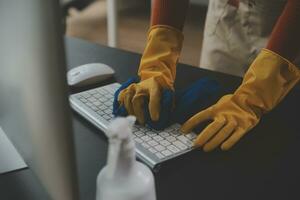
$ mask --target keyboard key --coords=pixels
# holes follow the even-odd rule
[[[84,103],[89,102],[84,98],[80,98],[79,100]]]
[[[87,102],[89,103],[84,104],[87,105],[88,107],[92,107],[93,105],[94,104]]]
[[[114,118],[114,115],[113,114],[109,114],[110,117],[113,118]]]
[[[104,114],[103,111],[99,110],[98,112],[97,110],[97,114],[102,115]]]
[[[170,133],[175,130],[171,127],[167,127],[167,128],[163,130],[166,132]]]
[[[144,143],[140,144],[145,148],[147,149],[150,148],[150,145],[146,143]]]
[[[87,91],[89,94],[94,95],[92,94],[97,94],[97,91],[95,90],[91,90]]]
[[[176,141],[176,138],[174,136],[169,136],[165,138],[170,142],[172,142]]]
[[[174,136],[176,136],[183,135],[177,130],[173,130],[171,134]]]
[[[184,150],[188,148],[186,145],[179,141],[176,141],[172,143],[177,147],[182,150]]]
[[[91,106],[91,109],[94,111],[98,111],[99,110],[98,107],[94,106]]]
[[[190,134],[186,134],[185,137],[191,140],[193,140],[198,136],[194,133],[188,133]]]
[[[163,152],[162,150],[162,154],[166,156],[168,156],[172,155],[172,152],[168,150],[164,150]]]
[[[171,144],[170,142],[166,140],[162,140],[161,142],[160,140],[160,144],[164,146],[167,146]]]
[[[157,152],[157,150],[153,148],[149,148],[148,150],[152,153],[153,153],[153,154]]]
[[[102,98],[99,98],[99,101],[103,103],[107,101],[108,100],[104,97],[100,97]]]
[[[84,98],[88,98],[92,96],[88,93],[84,93],[86,92],[82,93],[82,95]]]
[[[96,101],[92,103],[96,106],[100,106],[102,103],[98,101]]]
[[[170,135],[169,133],[165,132],[160,132],[159,135],[165,138],[166,137]]]
[[[155,141],[153,140],[152,140],[150,141],[148,141],[148,144],[151,146],[155,146],[159,144]]]
[[[135,127],[139,130],[143,127],[137,124],[135,124]]]
[[[158,135],[156,136],[155,136],[152,138],[158,142],[164,139],[160,136]]]
[[[141,138],[141,139],[147,142],[147,141],[151,140],[151,137],[150,137],[146,135],[142,137]]]
[[[139,131],[138,131],[134,133],[137,137],[141,137],[145,135],[143,132]]]
[[[139,138],[135,138],[135,140],[134,138],[135,142],[139,143],[143,143],[143,140]]]
[[[154,147],[157,151],[161,151],[165,150],[165,147],[161,145],[158,145]]]
[[[158,134],[160,131],[161,133],[161,131],[153,129],[150,129],[150,131],[151,131]]]
[[[164,158],[165,156],[159,152],[158,151],[155,155],[160,159]]]
[[[98,99],[102,97],[103,96],[98,93],[94,94],[93,96]]]
[[[102,95],[103,96],[104,95],[104,91],[103,88],[99,88],[98,91],[98,93]]]
[[[108,106],[103,105],[99,106],[99,109],[102,110],[106,110],[108,108],[106,107]]]
[[[151,137],[158,135],[154,132],[152,131],[151,131],[147,131],[145,134]]]
[[[83,98],[82,93],[78,93],[76,94],[72,94],[72,96],[78,99],[81,98]]]
[[[176,138],[186,145],[191,146],[192,145],[192,141],[187,138],[183,135],[181,135]]]
[[[107,89],[105,88],[100,88],[98,91],[99,93],[104,95],[105,94],[107,93]]]
[[[109,101],[108,101],[103,104],[109,107],[113,105],[113,103]]]
[[[146,131],[148,130],[144,127],[140,127],[140,129],[139,130],[144,133],[148,132]]]
[[[107,109],[103,111],[105,112],[103,113],[110,114],[113,112],[111,110]]]
[[[111,119],[112,118],[107,115],[103,115],[103,118],[107,120]]]
[[[114,98],[113,97],[113,95],[112,94],[108,94],[104,96],[107,98],[110,99]]]
[[[90,102],[94,102],[98,100],[97,99],[93,97],[92,97],[88,98],[89,103]]]
[[[168,149],[174,153],[177,153],[181,151],[175,146],[173,145],[171,145],[166,148]]]

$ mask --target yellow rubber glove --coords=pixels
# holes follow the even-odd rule
[[[149,31],[147,44],[140,63],[138,74],[140,78],[140,83],[132,84],[128,87],[120,92],[118,99],[120,105],[124,105],[129,115],[136,115],[139,124],[145,124],[144,113],[144,102],[145,97],[149,99],[149,106],[148,104],[151,120],[156,121],[159,119],[161,94],[163,89],[169,89],[174,90],[174,86],[173,86],[176,74],[176,65],[178,61],[180,53],[182,47],[183,37],[182,33],[177,29],[167,26],[157,25],[159,26],[153,26]]]
[[[189,132],[200,123],[207,120],[213,120],[198,136],[194,142],[194,146],[203,146],[204,151],[210,151],[221,145],[221,150],[228,150],[235,144],[250,130],[258,123],[262,115],[275,107],[286,95],[300,79],[300,70],[290,62],[270,50],[263,49],[252,64],[245,75],[242,83],[238,89],[232,94],[223,96],[216,104],[203,111],[200,112],[191,118],[182,126],[181,130],[185,133]]]

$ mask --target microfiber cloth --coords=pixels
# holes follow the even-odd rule
[[[175,95],[175,99],[176,105],[174,110],[172,114],[173,118],[172,121],[180,124],[184,122],[197,113],[211,105],[212,102],[219,96],[221,89],[220,84],[216,81],[206,77],[198,80],[191,85],[184,89],[178,91]]]
[[[145,124],[151,128],[158,130],[161,130],[167,127],[173,123],[181,123],[185,122],[188,118],[207,107],[212,100],[217,97],[220,91],[220,85],[217,81],[207,78],[202,78],[186,88],[185,88],[174,93],[173,91],[169,90],[163,90],[162,94],[161,103],[160,117],[158,121],[152,121],[150,117],[148,106],[145,106],[144,110],[145,116]],[[114,99],[113,108],[113,114],[116,116],[127,116],[128,114],[124,106],[120,106],[118,100],[118,96],[121,91],[129,86],[130,84],[139,82],[139,78],[132,78],[122,84],[120,88],[116,91]],[[145,105],[148,105],[148,99],[145,99]]]

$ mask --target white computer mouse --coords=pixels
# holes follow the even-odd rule
[[[68,71],[67,75],[68,85],[71,86],[83,86],[95,84],[99,83],[111,77],[112,77],[115,72],[112,68],[105,64],[101,63],[88,63],[90,64],[85,64],[74,68]]]

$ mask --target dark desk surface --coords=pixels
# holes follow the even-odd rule
[[[299,187],[300,177],[300,123],[299,119],[300,107],[299,103],[300,97],[300,88],[296,87],[277,108],[263,118],[260,124],[238,143],[232,150],[227,152],[215,151],[211,153],[205,153],[199,150],[164,164],[159,171],[155,173],[158,200],[179,199],[233,200],[274,199],[300,199]],[[95,200],[95,179],[99,171],[104,165],[106,160],[107,142],[102,133],[74,112],[73,121],[81,197],[85,200]],[[140,55],[89,43],[77,39],[67,38],[66,43],[68,67],[72,68],[85,63],[100,62],[105,63],[113,67],[116,71],[115,79],[120,82],[124,81],[129,77],[135,75],[139,63]],[[24,200],[28,199],[35,200],[49,199],[47,195],[30,169],[0,175],[0,200]],[[180,64],[178,68],[176,87],[181,88],[203,76],[215,77],[224,87],[223,94],[233,91],[242,80],[239,78]]]

